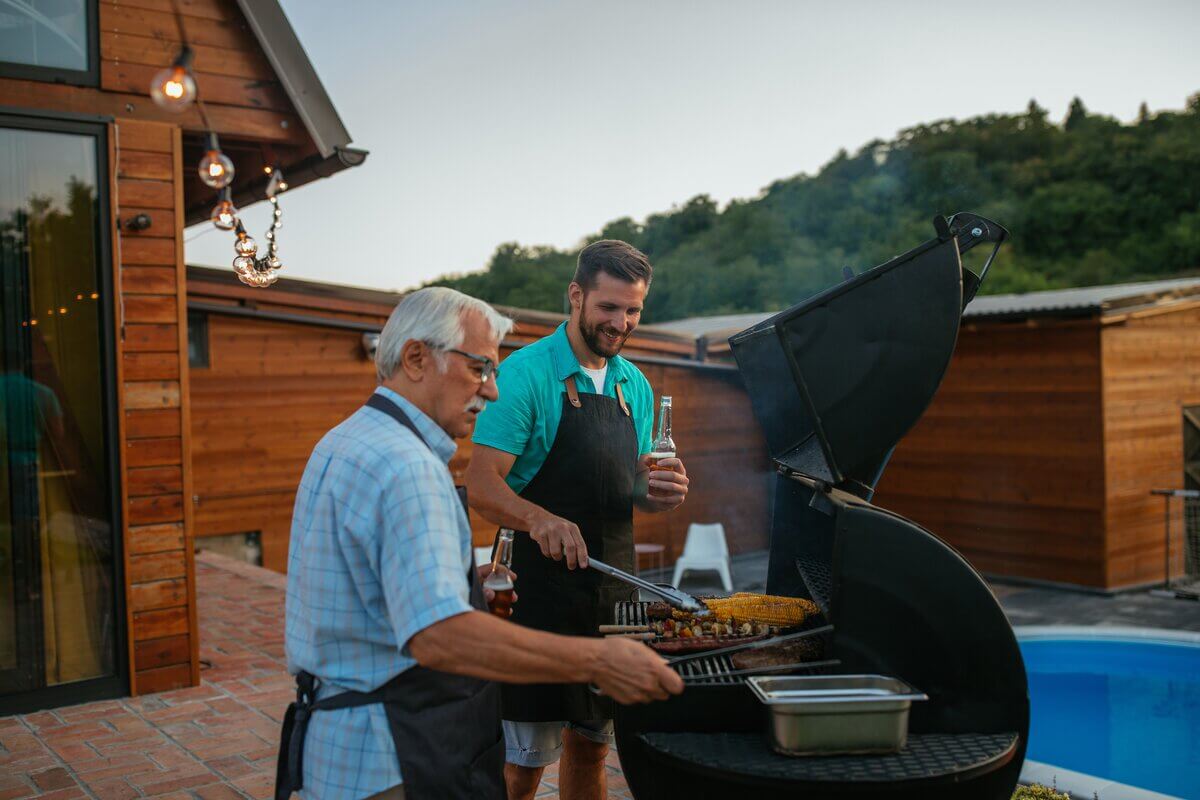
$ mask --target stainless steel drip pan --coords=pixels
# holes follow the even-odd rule
[[[746,682],[770,712],[768,730],[773,749],[782,754],[791,756],[897,752],[904,748],[907,737],[909,711],[913,701],[928,700],[927,696],[899,679],[878,675],[835,675],[831,676],[754,676]]]

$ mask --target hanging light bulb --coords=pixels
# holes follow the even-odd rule
[[[201,180],[208,186],[215,189],[221,189],[232,184],[235,172],[233,162],[220,150],[217,135],[209,132],[206,152],[198,167],[198,173]]]
[[[227,186],[221,193],[219,202],[213,208],[210,218],[215,227],[222,230],[233,230],[236,226],[238,219],[238,212],[231,200],[231,191]]]
[[[191,72],[193,54],[190,46],[184,45],[171,66],[156,73],[151,81],[150,94],[156,104],[169,111],[181,112],[191,105],[197,96],[196,84]]]

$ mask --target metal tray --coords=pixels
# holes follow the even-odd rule
[[[782,754],[791,756],[898,752],[904,748],[907,738],[909,710],[913,701],[928,700],[927,696],[899,679],[878,675],[835,675],[831,676],[756,676],[746,680],[751,689],[769,711],[768,732],[773,749]]]

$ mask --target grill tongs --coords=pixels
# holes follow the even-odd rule
[[[701,600],[675,587],[658,585],[647,581],[590,557],[588,557],[588,566],[602,573],[618,579],[630,585],[654,594],[660,597],[670,605],[683,611],[699,615],[707,614],[707,608]]]

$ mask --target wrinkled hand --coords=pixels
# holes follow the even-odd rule
[[[495,592],[487,588],[483,584],[486,579],[490,574],[492,568],[490,563],[477,566],[477,578],[483,588],[484,600],[490,605],[495,596]],[[499,565],[499,569],[507,573],[514,586],[517,578],[517,574],[503,565]],[[517,602],[518,596],[514,588],[513,599],[513,604]]]
[[[565,558],[569,569],[587,568],[587,548],[577,525],[567,520],[547,512],[530,526],[530,536],[539,546],[543,555],[558,561]]]
[[[591,682],[604,694],[623,704],[641,703],[667,699],[669,695],[682,693],[684,686],[681,676],[668,666],[664,659],[644,644],[627,639],[614,637],[601,640],[600,655],[596,661]]]
[[[679,458],[669,458],[658,461],[657,467],[652,467],[650,454],[642,455],[642,462],[650,469],[648,477],[648,493],[645,501],[655,511],[668,511],[676,508],[684,502],[688,493],[689,481],[685,467]]]

